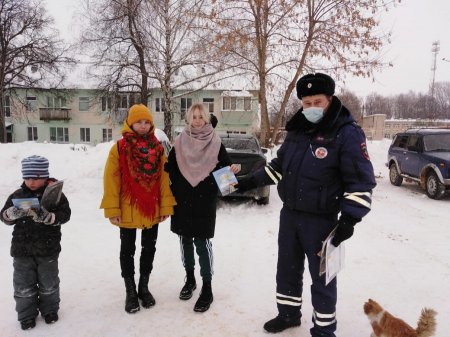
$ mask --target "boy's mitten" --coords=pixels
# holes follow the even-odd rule
[[[253,176],[248,177],[239,179],[238,178],[238,183],[235,185],[233,186],[238,190],[236,191],[241,193],[255,188],[257,187],[257,185],[255,179],[254,180]]]
[[[33,211],[30,209],[20,209],[14,206],[12,206],[10,207],[4,211],[5,220],[9,221],[13,221],[23,217],[30,216],[31,216]]]
[[[342,213],[338,221],[337,227],[334,238],[332,239],[332,243],[335,247],[339,247],[340,243],[348,239],[353,235],[354,229],[354,225],[360,221],[360,219],[356,219],[344,213]]]
[[[36,222],[42,223],[48,225],[53,225],[55,221],[55,214],[51,212],[49,212],[43,207],[41,207],[41,208],[35,211],[34,210],[33,220]]]

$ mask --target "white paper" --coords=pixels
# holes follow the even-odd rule
[[[320,259],[319,276],[325,275],[325,281],[326,285],[336,277],[337,273],[344,268],[345,252],[345,247],[342,242],[337,248],[331,243],[333,238],[335,234],[336,227],[328,236],[324,241],[322,245],[321,251],[319,253]]]
[[[337,248],[331,243],[331,239],[335,236],[333,235],[327,242],[326,252],[325,267],[326,272],[325,281],[326,285],[335,278],[338,272],[343,269],[344,265],[345,255],[345,247],[343,241]]]

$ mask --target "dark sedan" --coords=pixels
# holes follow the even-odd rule
[[[257,138],[251,135],[235,134],[226,134],[224,135],[220,135],[222,142],[228,153],[233,164],[238,164],[241,168],[240,172],[236,175],[238,179],[243,178],[260,168],[266,165],[266,158]],[[233,197],[251,197],[259,204],[269,204],[270,186],[265,186],[241,193],[234,192],[228,196]]]

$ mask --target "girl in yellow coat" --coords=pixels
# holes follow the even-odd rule
[[[146,308],[153,306],[156,302],[148,289],[149,276],[152,270],[158,232],[158,224],[169,216],[173,214],[173,207],[176,203],[169,186],[169,177],[163,168],[166,161],[163,147],[155,137],[154,132],[153,118],[148,108],[142,104],[136,104],[129,109],[128,116],[123,126],[122,137],[111,149],[106,163],[104,175],[104,193],[101,206],[104,210],[105,217],[114,225],[119,226],[121,243],[120,256],[121,273],[125,283],[126,291],[125,312],[132,313],[139,311],[140,307],[138,298],[142,301],[142,306]],[[142,248],[140,258],[140,278],[137,290],[134,278],[134,261],[136,233],[136,229],[142,229],[141,243]]]

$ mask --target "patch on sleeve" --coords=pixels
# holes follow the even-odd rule
[[[364,158],[368,160],[370,160],[369,154],[368,153],[367,146],[365,142],[364,142],[360,144],[361,151]]]

